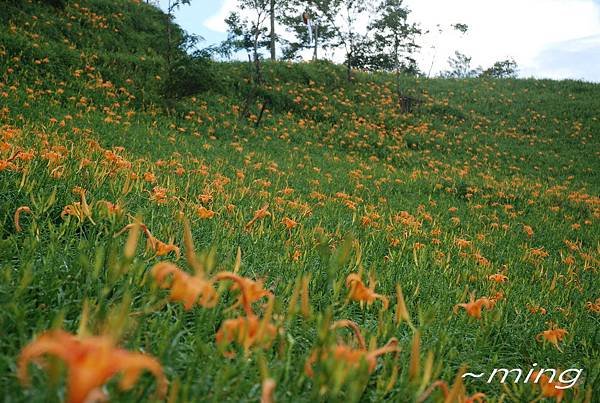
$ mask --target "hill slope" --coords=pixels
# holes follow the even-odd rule
[[[167,113],[162,98],[166,67],[165,15],[145,4],[122,0],[86,0],[55,7],[35,2],[5,2],[0,35],[1,106],[0,183],[0,389],[9,401],[50,401],[64,397],[64,383],[54,384],[36,369],[31,389],[18,385],[15,365],[20,350],[37,335],[54,326],[77,332],[87,300],[91,332],[116,332],[125,348],[156,355],[180,400],[257,401],[265,371],[275,380],[278,400],[347,399],[413,401],[437,378],[451,382],[462,364],[477,373],[497,368],[585,368],[578,386],[565,392],[570,400],[585,400],[598,380],[598,219],[600,215],[599,136],[600,86],[588,83],[523,80],[452,80],[401,78],[402,91],[424,101],[411,114],[400,111],[392,76],[356,72],[354,82],[346,83],[344,69],[328,63],[265,63],[266,94],[272,101],[257,128],[260,100],[250,106],[249,120],[240,116],[249,90],[248,67],[241,63],[210,64],[219,77],[194,96],[178,100]],[[235,358],[224,358],[214,336],[225,320],[243,316],[239,308],[230,309],[239,292],[221,285],[216,307],[195,306],[190,312],[158,287],[150,269],[160,261],[172,261],[189,273],[180,211],[190,219],[195,245],[208,276],[235,268],[238,249],[241,255],[240,275],[263,280],[275,297],[272,320],[279,330],[271,346],[245,358],[241,348]],[[382,356],[370,377],[364,369],[344,380],[336,359],[318,360],[313,378],[306,376],[304,365],[314,348],[336,342],[324,332],[330,321],[351,318],[378,347],[394,336],[403,351]],[[182,257],[139,245],[133,258],[124,257],[125,234],[116,235],[138,215],[155,238],[181,248]],[[347,275],[356,272],[377,278],[376,292],[389,298],[389,310],[378,300],[368,308],[348,298]],[[535,385],[510,385],[508,391],[498,382],[470,381],[466,386],[469,395],[482,390],[491,399],[531,400],[541,393]],[[108,388],[115,401],[149,399],[154,388],[150,376],[130,392],[121,392],[113,381]],[[415,328],[420,330],[421,367],[415,382],[408,373]],[[455,304],[468,302],[471,294],[491,300],[479,320]],[[401,285],[413,326],[397,321],[396,284]],[[557,327],[569,332],[556,346],[545,341],[542,332]],[[298,301],[303,277],[307,279],[308,309]],[[30,208],[15,222],[14,215],[20,205]],[[267,309],[258,302],[251,308],[261,317]],[[429,351],[433,361],[430,374],[424,370]],[[339,332],[352,345],[350,333]]]

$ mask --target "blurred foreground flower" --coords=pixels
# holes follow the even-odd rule
[[[211,308],[215,306],[218,300],[218,296],[216,291],[213,286],[211,281],[205,279],[203,273],[197,273],[193,276],[183,271],[173,264],[168,262],[162,262],[157,264],[152,268],[151,273],[161,288],[171,288],[170,299],[173,301],[182,301],[185,310],[191,309],[195,303],[207,308]]]
[[[558,382],[553,382],[551,378],[544,374],[537,371],[532,373],[532,379],[538,379],[537,384],[540,388],[542,396],[550,398],[553,397],[555,398],[556,402],[561,402],[564,396],[565,390],[565,386]]]
[[[235,283],[229,288],[233,290],[239,290],[240,294],[237,301],[231,308],[241,305],[246,316],[241,316],[237,318],[225,320],[216,335],[216,343],[222,346],[229,344],[234,341],[241,345],[247,353],[251,347],[255,347],[268,348],[271,344],[276,335],[277,331],[276,326],[270,323],[274,300],[273,294],[269,291],[263,288],[263,282],[259,280],[256,281],[243,277],[231,272],[220,272],[213,278],[217,281],[229,280]],[[262,320],[257,317],[252,308],[252,303],[257,301],[266,296],[269,298],[266,310]],[[232,356],[234,353],[226,351],[225,355]]]
[[[232,290],[239,290],[240,294],[236,303],[230,308],[234,308],[241,305],[247,315],[252,314],[251,304],[259,300],[264,297],[268,297],[273,296],[271,292],[263,288],[263,280],[253,280],[243,277],[231,272],[220,272],[214,276],[215,281],[231,280],[234,284],[229,288]]]
[[[184,309],[189,310],[196,303],[206,308],[211,308],[215,306],[218,300],[218,295],[211,280],[207,279],[203,265],[199,262],[196,256],[190,225],[188,220],[183,218],[184,231],[185,256],[188,263],[195,271],[194,275],[190,275],[169,262],[160,262],[153,267],[151,273],[161,288],[171,288],[170,299],[174,301],[181,301],[184,305]],[[179,248],[177,248],[176,254],[179,255]],[[169,283],[169,277],[171,277],[171,281]]]
[[[129,390],[134,386],[143,370],[147,370],[153,374],[157,382],[157,394],[161,397],[165,395],[167,388],[167,381],[160,364],[155,358],[141,353],[133,353],[117,348],[112,338],[107,336],[101,336],[79,337],[62,330],[52,330],[43,334],[24,348],[20,355],[18,363],[18,377],[23,384],[27,385],[29,381],[27,365],[30,361],[43,366],[42,355],[51,355],[65,362],[68,368],[68,402],[73,403],[85,402],[91,398],[106,398],[105,394],[99,388],[117,373],[123,373],[119,385],[122,390]]]
[[[418,403],[424,402],[433,392],[438,387],[442,392],[443,400],[436,400],[438,401],[442,401],[446,403],[480,403],[485,401],[485,394],[480,392],[474,394],[470,396],[466,395],[465,388],[463,382],[463,375],[466,371],[462,368],[456,376],[455,380],[451,388],[445,381],[439,380],[430,385],[430,386],[422,395],[417,398]]]
[[[274,297],[270,294],[266,310],[262,319],[261,319],[250,310],[246,312],[246,316],[242,316],[232,319],[225,320],[216,334],[216,341],[219,346],[223,347],[235,342],[242,346],[246,355],[252,347],[269,348],[277,334],[277,327],[270,322],[273,308]],[[231,357],[235,355],[234,351],[224,352],[225,356]]]
[[[326,361],[330,359],[343,367],[344,379],[350,370],[358,369],[363,361],[365,362],[369,373],[373,372],[376,366],[378,357],[387,353],[395,352],[399,351],[397,338],[392,338],[382,347],[376,349],[368,350],[366,346],[365,340],[358,326],[355,322],[348,320],[341,320],[334,323],[330,328],[335,329],[347,327],[353,329],[358,344],[358,348],[354,348],[346,344],[342,343],[318,352],[317,350],[313,351],[305,364],[304,370],[307,376],[313,377],[314,373],[313,368],[313,364],[318,361]]]
[[[260,403],[272,403],[275,401],[274,398],[274,393],[276,386],[276,385],[275,381],[271,378],[266,378],[262,383],[262,390]]]

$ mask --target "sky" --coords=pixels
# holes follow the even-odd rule
[[[600,82],[600,0],[404,0],[411,11],[410,19],[431,32],[420,39],[422,48],[417,60],[422,71],[435,75],[448,68],[447,59],[457,51],[472,57],[472,67],[490,67],[495,61],[513,58],[519,66],[519,76],[558,79],[579,79],[587,81]],[[226,38],[226,26],[223,20],[237,5],[237,0],[191,0],[191,6],[183,6],[175,12],[176,22],[188,32],[202,36],[205,40],[201,45],[206,46],[220,42]],[[464,36],[449,27],[457,22],[469,25],[469,31]],[[366,25],[368,19],[366,15],[357,23]],[[160,0],[161,8],[166,9],[167,0]],[[340,59],[341,54],[332,54],[332,59]],[[440,35],[438,27],[444,30]]]

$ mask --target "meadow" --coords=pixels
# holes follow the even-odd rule
[[[156,39],[163,35],[164,16],[150,5],[126,0],[83,0],[58,8],[31,1],[7,2],[0,23],[0,391],[3,402],[83,401],[107,396],[112,401],[391,401],[501,402],[542,401],[595,402],[600,398],[600,288],[599,271],[600,165],[600,85],[580,81],[399,78],[403,92],[423,101],[408,112],[398,106],[393,75],[355,72],[353,82],[347,82],[344,68],[325,62],[299,63],[265,62],[263,72],[271,102],[257,125],[261,102],[251,105],[248,118],[242,114],[250,80],[248,66],[242,62],[212,63],[214,83],[198,94],[177,99],[166,108],[161,102],[164,61]],[[529,370],[534,368],[583,369],[577,383],[568,388],[542,374],[537,383],[487,381],[460,376],[503,368]]]

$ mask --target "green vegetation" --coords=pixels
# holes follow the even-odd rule
[[[124,349],[156,356],[169,382],[168,397],[178,401],[258,401],[264,379],[275,380],[274,399],[281,401],[416,401],[439,378],[451,384],[462,366],[475,373],[501,368],[584,368],[577,386],[564,390],[564,401],[591,401],[600,394],[600,292],[598,286],[600,194],[599,85],[574,81],[398,78],[401,91],[415,101],[408,113],[398,104],[395,74],[355,72],[348,83],[345,67],[326,63],[263,62],[261,95],[251,98],[253,70],[245,63],[219,63],[183,53],[185,34],[172,25],[178,47],[175,65],[167,65],[166,15],[146,4],[123,0],[85,0],[54,6],[39,2],[5,1],[0,19],[0,309],[0,387],[5,401],[43,402],[64,400],[68,389],[55,360],[44,368],[30,364],[31,386],[20,385],[16,365],[21,350],[41,334],[56,327],[76,334],[86,320],[90,334],[111,334]],[[270,321],[277,329],[270,342],[245,350],[237,345],[219,346],[215,339],[223,323],[249,314],[233,306],[241,293],[215,275],[239,267],[238,275],[263,282],[274,297]],[[189,311],[156,283],[155,264],[171,261],[188,274],[195,272],[182,216],[188,218],[202,274],[213,281],[219,297],[213,308],[196,304]],[[348,374],[343,359],[316,354],[311,378],[304,367],[315,348],[324,353],[340,340],[358,349],[350,331],[329,329],[332,322],[345,319],[357,322],[369,346],[381,346],[396,337],[400,351],[379,356],[375,368],[357,364]],[[538,385],[466,380],[462,397],[484,392],[488,401],[531,401],[543,393]],[[125,245],[135,231],[119,232],[138,217],[156,239],[180,248],[182,257],[140,244],[130,256]],[[387,311],[379,299],[367,307],[349,298],[346,278],[358,272],[366,284],[371,273],[377,281],[375,291],[390,300]],[[146,373],[130,391],[119,390],[117,377],[106,386],[112,401],[143,401],[153,398],[157,383]],[[468,302],[471,295],[486,302],[479,320],[457,304]],[[268,317],[267,297],[250,307],[259,318]],[[410,322],[396,298],[396,285],[401,285]],[[565,329],[554,346],[542,332]],[[436,388],[428,399],[442,399],[441,389]],[[170,91],[175,78],[181,91]]]

